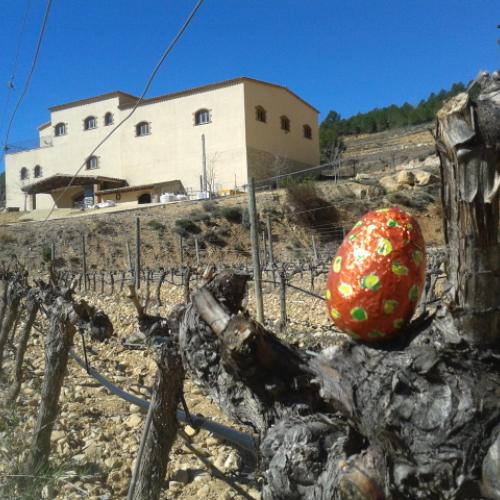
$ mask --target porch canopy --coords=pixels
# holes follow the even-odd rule
[[[104,188],[114,188],[126,186],[127,182],[123,179],[100,176],[82,175],[76,176],[73,180],[73,176],[62,174],[56,174],[21,187],[22,191],[29,195],[44,193],[50,193],[54,190],[67,187],[70,183],[72,187],[78,186],[99,185],[101,189]]]

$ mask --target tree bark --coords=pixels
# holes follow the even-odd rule
[[[479,347],[500,345],[500,242],[498,236],[499,218],[500,156],[500,77],[496,73],[492,77],[481,75],[481,93],[477,101],[473,102],[467,93],[460,94],[446,103],[437,115],[436,143],[441,165],[445,239],[449,254],[447,268],[449,282],[451,286],[450,304],[456,328],[467,341]]]

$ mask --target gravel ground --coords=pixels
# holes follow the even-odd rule
[[[78,498],[107,499],[125,498],[145,416],[140,409],[112,395],[86,374],[74,361],[70,361],[61,399],[61,411],[52,436],[51,472],[43,481],[43,498],[60,499]],[[219,478],[178,438],[172,450],[162,498],[203,498],[208,499],[259,498],[259,480],[253,460],[233,447],[203,430],[198,432],[186,425],[185,431],[191,438],[192,445],[227,477],[226,481]],[[107,312],[115,328],[115,336],[105,343],[89,342],[89,360],[92,366],[122,388],[145,399],[150,397],[156,368],[153,349],[135,350],[125,349],[120,342],[136,331],[135,311],[129,300],[118,294],[111,297],[91,293],[82,297]],[[44,322],[40,321],[30,340],[25,363],[25,381],[17,404],[13,407],[0,406],[0,498],[15,498],[13,484],[29,445],[37,413],[44,366],[43,343]],[[289,291],[287,298],[289,321],[288,333],[281,334],[288,340],[306,348],[324,347],[338,341],[341,336],[332,332],[323,301],[296,291]],[[249,430],[230,422],[202,393],[190,380],[186,380],[184,393],[191,413],[199,414],[244,432]],[[265,292],[265,311],[269,328],[276,329],[280,317],[279,292],[269,285]],[[165,316],[181,300],[182,288],[165,284],[162,291],[163,306],[159,312]],[[12,371],[13,353],[9,350],[0,389],[4,394],[9,385],[9,376]],[[316,279],[316,292],[323,294],[324,276]],[[306,281],[297,276],[293,283],[307,289]],[[247,307],[253,314],[254,304],[251,288]],[[75,350],[81,353],[80,337],[75,337]],[[239,484],[239,492],[227,481]],[[21,478],[21,482],[30,483],[31,478]],[[30,498],[28,493],[22,498]]]

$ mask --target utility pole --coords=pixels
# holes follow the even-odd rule
[[[135,269],[135,283],[136,289],[140,289],[140,283],[141,279],[140,275],[141,271],[141,252],[140,248],[141,244],[140,227],[140,221],[139,217],[136,217],[136,229],[135,233],[136,241]]]
[[[256,300],[257,321],[262,324],[264,321],[264,309],[262,291],[259,246],[259,237],[257,227],[256,200],[255,199],[255,181],[253,177],[249,179],[248,188],[248,202],[252,251],[252,258],[254,274],[254,280]]]
[[[207,178],[207,171],[206,156],[205,135],[203,134],[201,135],[202,149],[202,165],[203,171],[202,178],[203,192],[207,192],[208,191]]]

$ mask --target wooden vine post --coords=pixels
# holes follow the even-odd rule
[[[158,366],[154,391],[143,432],[137,461],[128,494],[128,500],[154,500],[159,498],[168,463],[170,450],[177,434],[177,425],[176,410],[182,394],[184,371],[181,360],[176,347],[165,344],[162,348],[159,358],[157,362]]]
[[[39,295],[39,290],[35,288],[30,290],[27,294],[26,299],[26,318],[19,337],[19,342],[16,351],[16,358],[15,363],[14,378],[9,396],[8,397],[9,401],[15,401],[20,391],[22,383],[22,369],[24,357],[26,351],[27,345],[31,331],[40,307]]]
[[[58,404],[66,370],[69,350],[73,342],[73,338],[76,330],[73,320],[73,304],[60,296],[51,307],[49,315],[49,326],[45,343],[45,371],[41,393],[41,400],[34,432],[30,453],[25,466],[26,473],[36,475],[47,466],[50,452],[50,439],[52,431],[58,412]]]
[[[449,254],[447,270],[451,290],[449,298],[456,329],[471,344],[484,347],[500,344],[500,244],[498,235],[499,221],[500,153],[500,75],[496,72],[491,76],[484,74],[480,75],[481,92],[476,102],[472,101],[467,93],[460,94],[446,103],[437,115],[436,143],[441,165],[445,239]]]

